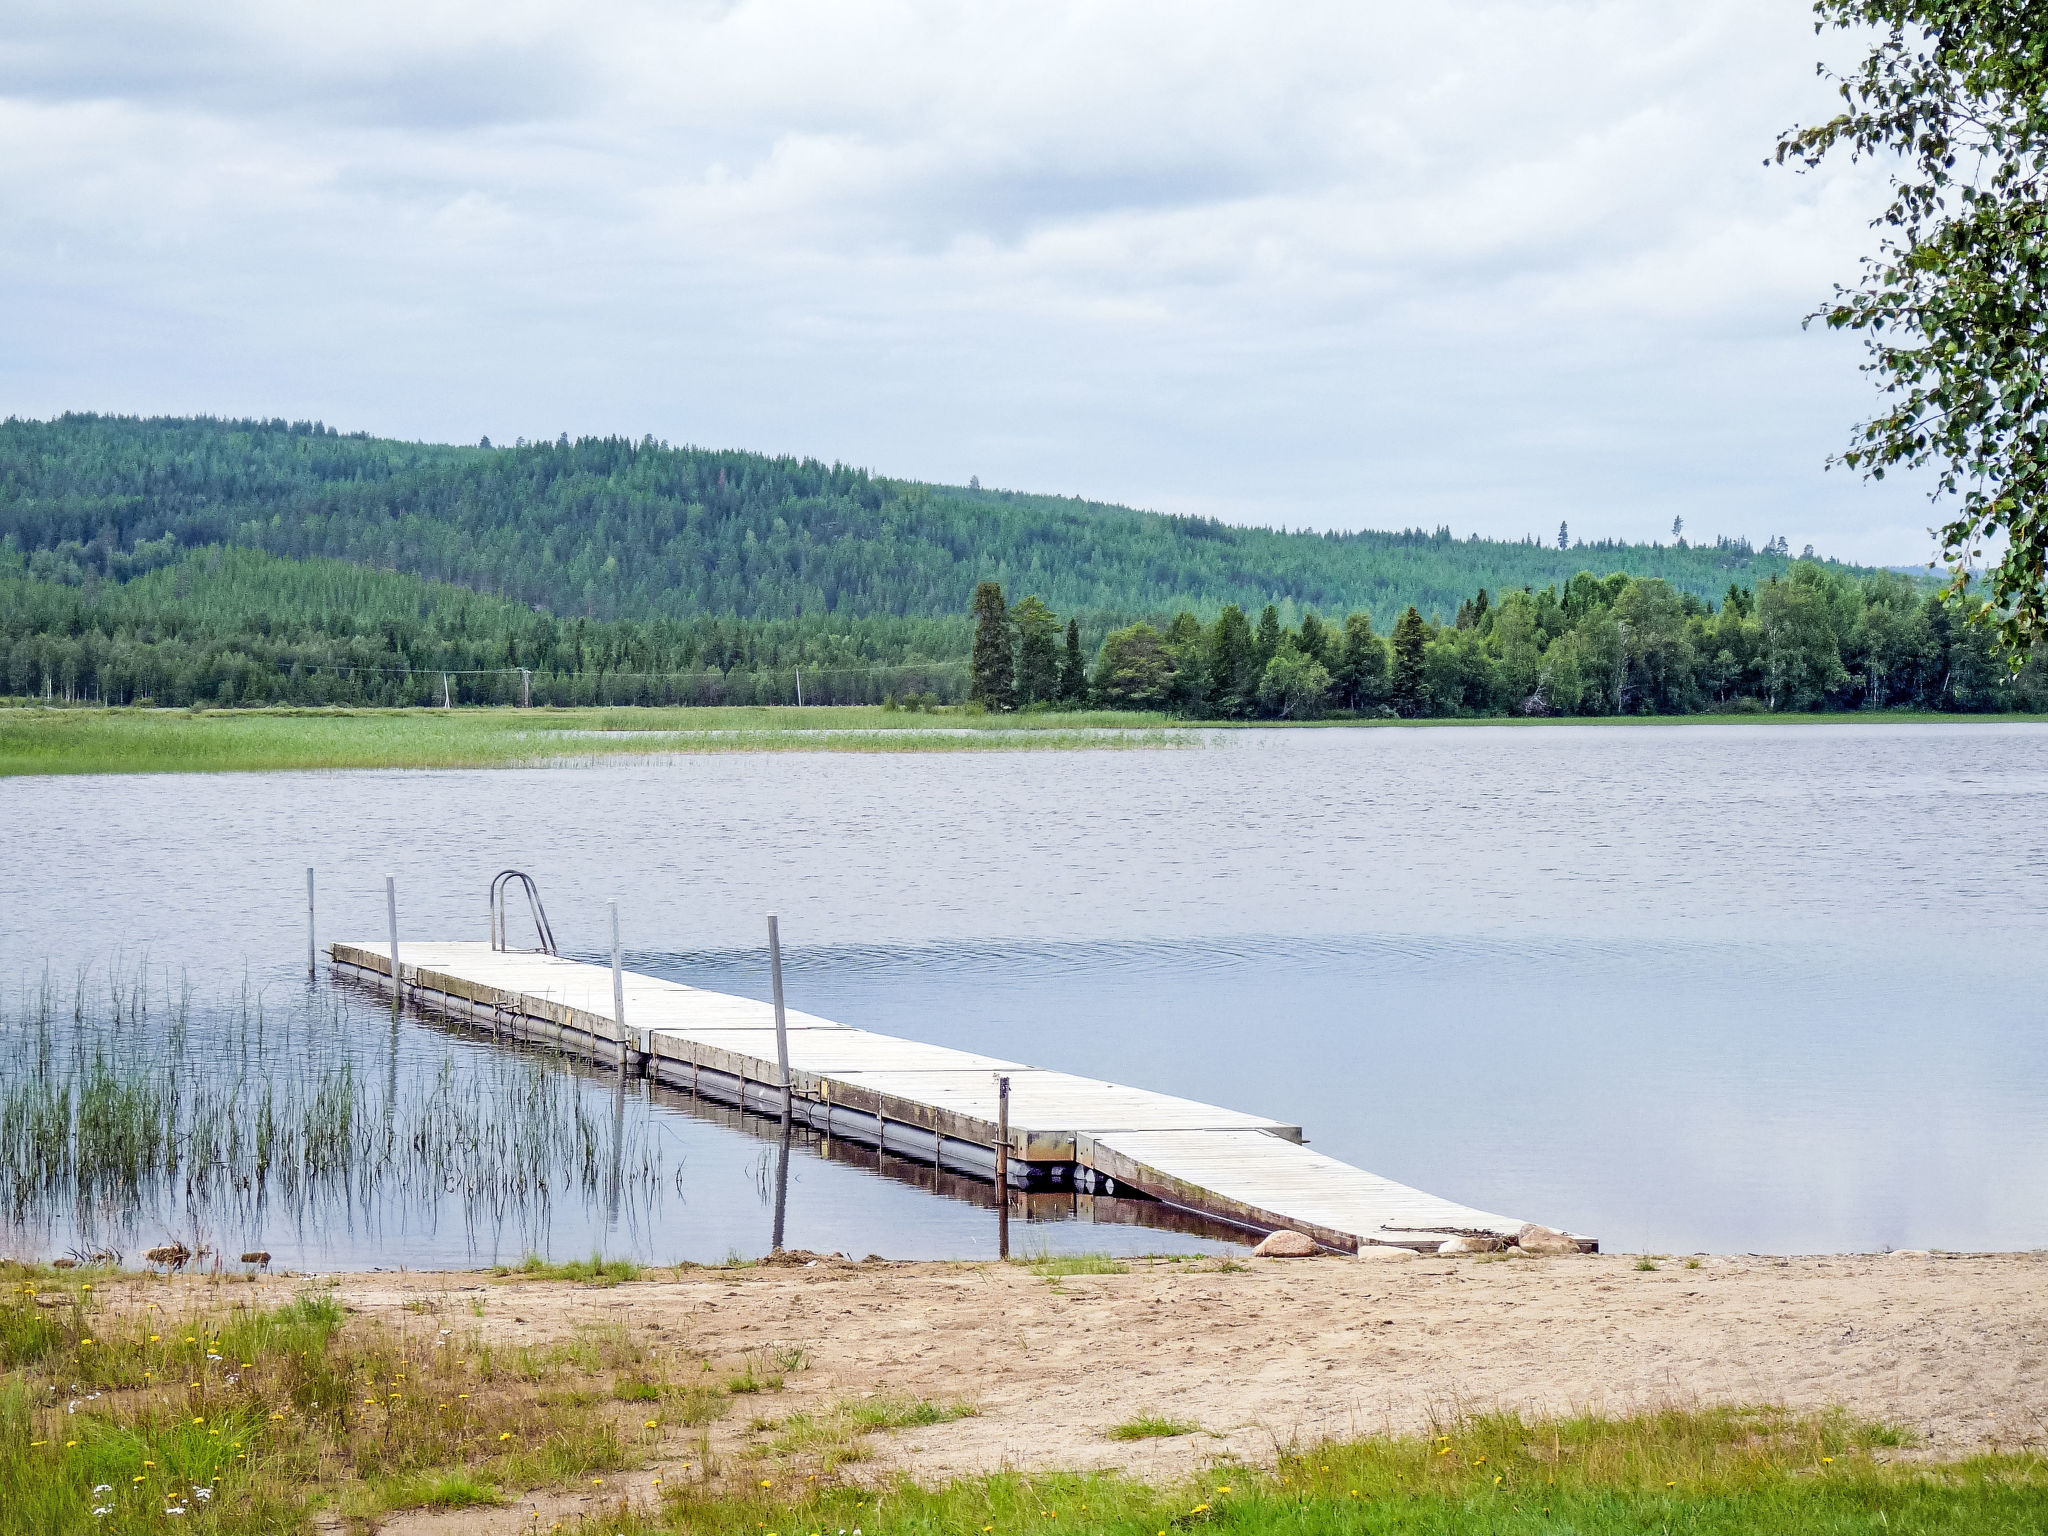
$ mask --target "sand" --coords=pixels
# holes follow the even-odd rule
[[[714,1449],[727,1459],[744,1445],[749,1414],[785,1415],[880,1391],[977,1405],[977,1417],[869,1438],[874,1459],[847,1470],[864,1479],[907,1470],[925,1481],[995,1468],[1117,1468],[1168,1479],[1221,1459],[1269,1460],[1282,1448],[1386,1429],[1415,1431],[1462,1410],[1561,1411],[1725,1402],[1830,1407],[1913,1428],[1931,1455],[2048,1441],[2048,1255],[1664,1258],[1653,1271],[1619,1255],[1502,1260],[1247,1260],[1242,1267],[1136,1260],[1127,1273],[1048,1280],[1019,1265],[846,1263],[675,1271],[609,1289],[458,1274],[370,1274],[339,1277],[341,1298],[367,1314],[446,1309],[491,1338],[541,1340],[589,1321],[626,1322],[641,1333],[735,1365],[752,1351],[803,1349],[809,1365],[714,1428]],[[521,1500],[515,1508],[392,1519],[385,1530],[470,1536],[581,1510],[571,1496]],[[1203,1434],[1127,1443],[1107,1439],[1110,1427],[1143,1413],[1196,1421]],[[609,1479],[604,1499],[649,1491],[657,1468]],[[694,1454],[679,1436],[668,1476]]]

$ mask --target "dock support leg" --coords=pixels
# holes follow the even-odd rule
[[[617,901],[608,901],[611,931],[611,961],[613,988],[615,1044],[617,1056],[617,1073],[621,1093],[626,1075],[628,1052],[628,1041],[623,1003],[623,978]]]
[[[395,898],[395,876],[387,872],[386,883],[388,928],[393,989],[393,1011],[395,1016],[401,1009],[403,998],[402,971],[399,954]]]
[[[778,921],[776,916],[769,915],[768,925],[778,1071],[781,1082],[781,1118],[786,1138],[792,1115],[792,1091],[790,1079]]]
[[[998,1209],[999,1258],[1005,1260],[1009,1257],[1009,1203],[1008,1186],[1010,1078],[999,1073],[996,1077],[998,1115],[997,1120],[998,1131],[995,1152],[995,1178]]]
[[[306,872],[308,942],[308,979],[315,979],[317,975],[317,950],[315,926],[315,877],[313,867],[307,867]]]

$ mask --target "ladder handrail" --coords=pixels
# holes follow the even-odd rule
[[[505,905],[505,892],[515,879],[524,889],[536,930],[541,952],[553,956],[558,954],[556,942],[544,910],[535,880],[522,871],[507,868],[492,879],[490,890],[491,946],[495,952],[509,950]]]

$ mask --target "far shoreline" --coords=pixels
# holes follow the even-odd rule
[[[1057,750],[1168,750],[1200,745],[1202,732],[1447,728],[1822,726],[2043,724],[2048,714],[1946,713],[1919,710],[1600,716],[1481,716],[1288,720],[1208,720],[1126,711],[1040,711],[992,714],[956,705],[915,711],[883,706],[469,706],[435,707],[280,706],[188,708],[0,701],[0,777],[212,772],[320,771],[586,766],[611,760],[740,752],[920,753]]]

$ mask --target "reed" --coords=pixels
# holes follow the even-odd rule
[[[66,1008],[48,975],[0,1012],[0,1211],[18,1229],[67,1224],[87,1254],[108,1234],[139,1230],[148,1222],[192,1233],[279,1217],[301,1228],[454,1201],[466,1220],[542,1226],[550,1203],[563,1196],[650,1199],[663,1171],[642,1118],[610,1114],[556,1058],[407,1035],[399,1071],[400,1035],[384,1031],[381,1051],[338,995],[312,996],[282,1014],[247,994],[223,1006],[196,1009],[188,987],[123,976],[113,987],[79,981]]]

